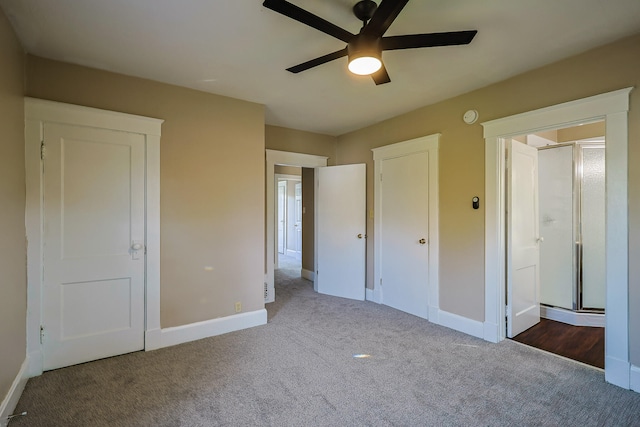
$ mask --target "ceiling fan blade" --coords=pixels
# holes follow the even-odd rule
[[[307,25],[333,37],[348,43],[355,35],[303,9],[284,0],[264,0],[263,6],[297,21]]]
[[[364,36],[376,38],[381,37],[387,30],[408,2],[410,0],[382,0],[373,16],[364,28],[363,32]]]
[[[376,72],[371,75],[371,76],[377,86],[378,85],[388,83],[391,81],[384,64],[382,64],[381,68]]]
[[[478,31],[470,30],[468,31],[446,32],[441,33],[419,34],[383,37],[381,41],[381,50],[392,50],[441,46],[462,45],[469,44],[473,39]]]
[[[298,73],[334,60],[342,57],[347,56],[347,48],[322,56],[300,64],[286,69],[293,73]]]

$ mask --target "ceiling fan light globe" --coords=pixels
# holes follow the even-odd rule
[[[368,56],[363,56],[350,60],[348,66],[349,70],[353,73],[359,75],[369,75],[374,73],[381,68],[382,64],[379,58]]]

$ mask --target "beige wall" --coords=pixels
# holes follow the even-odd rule
[[[308,132],[275,126],[266,125],[265,129],[265,147],[268,149],[298,153],[315,155],[328,157],[328,165],[335,165],[337,137]]]
[[[234,314],[234,302],[241,301],[244,312],[263,309],[264,163],[264,113],[261,105],[145,80],[29,56],[27,60],[27,91],[28,96],[164,119],[161,142],[161,326],[170,327]],[[242,164],[243,174],[236,173]]]
[[[25,229],[25,184],[23,87],[24,54],[5,15],[0,10],[0,82],[0,322],[0,403],[4,400],[26,357],[26,252]]]
[[[442,133],[440,149],[440,309],[479,321],[484,321],[484,210],[471,209],[471,196],[479,195],[482,207],[484,202],[484,146],[482,122],[627,87],[640,85],[640,34],[455,98],[422,108],[375,125],[338,137],[337,164],[368,162],[368,208],[373,209],[372,171],[373,167],[371,148],[436,133]],[[631,336],[631,360],[636,366],[640,365],[640,185],[640,110],[640,89],[632,91],[629,118],[629,229]],[[462,120],[462,115],[469,109],[479,110],[479,122],[468,126]],[[368,239],[368,286],[372,287],[372,239]],[[369,220],[367,233],[373,237],[372,221]]]
[[[301,167],[289,166],[275,165],[274,170],[275,174],[279,174],[292,175],[301,176]]]
[[[584,139],[605,136],[605,121],[601,121],[594,123],[588,124],[581,126],[577,126],[558,130],[556,142],[569,142]]]

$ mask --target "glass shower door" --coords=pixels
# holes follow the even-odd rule
[[[587,145],[580,145],[581,159],[581,201],[580,205],[581,215],[581,272],[580,276],[581,290],[579,309],[590,310],[603,310],[605,306],[605,285],[606,279],[605,270],[605,146]]]
[[[575,250],[574,225],[574,177],[573,144],[545,149],[540,149],[538,154],[539,164],[539,201],[540,235],[544,240],[540,246],[540,302],[547,305],[573,310],[576,291],[576,265],[574,257]]]

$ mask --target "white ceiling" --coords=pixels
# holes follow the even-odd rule
[[[298,74],[288,73],[286,68],[344,47],[344,43],[318,31],[264,8],[261,0],[0,0],[0,5],[10,19],[26,51],[35,55],[168,83],[264,104],[268,124],[334,135],[342,134],[426,105],[470,91],[640,31],[640,0],[411,0],[385,35],[437,32],[476,29],[479,33],[470,45],[383,52],[383,58],[392,82],[377,87],[369,77],[356,77],[348,72],[343,58]],[[355,34],[362,24],[352,15],[351,8],[357,0],[289,0],[295,4]]]

